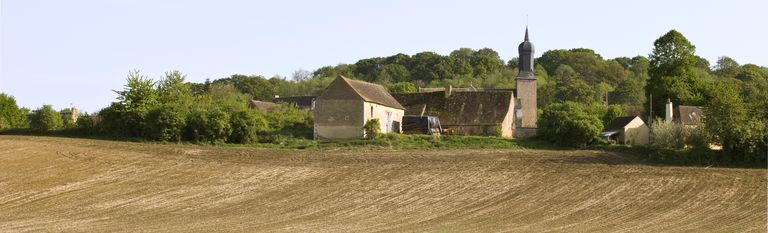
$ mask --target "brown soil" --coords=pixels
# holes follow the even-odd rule
[[[185,145],[161,145],[93,140],[42,137],[0,136],[0,232],[41,231],[133,232],[140,231],[209,232],[213,231],[358,232],[380,231],[393,232],[497,232],[501,231],[526,232],[554,231],[565,232],[742,232],[765,232],[767,223],[767,175],[765,169],[747,169],[653,166],[626,155],[595,151],[494,150],[416,151],[306,151],[206,147]]]

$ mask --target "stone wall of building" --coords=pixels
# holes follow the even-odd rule
[[[364,107],[364,102],[361,100],[338,100],[334,99],[328,100],[320,99],[315,102],[314,117],[314,133],[315,139],[322,140],[358,139],[363,137],[363,126],[365,122]]]
[[[519,127],[526,128],[537,128],[537,84],[535,79],[531,80],[527,79],[517,79],[517,97],[520,101],[520,109],[522,110],[522,114]]]

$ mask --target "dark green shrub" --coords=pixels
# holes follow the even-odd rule
[[[398,82],[400,83],[396,83],[389,85],[388,90],[388,92],[393,93],[414,93],[418,91],[418,89],[415,84],[414,84],[410,82]]]
[[[24,108],[19,108],[14,97],[4,93],[0,93],[0,129],[9,128],[23,128],[28,127],[27,117],[28,109]]]
[[[683,131],[680,125],[670,122],[665,122],[660,119],[655,119],[650,128],[650,140],[651,144],[655,146],[660,148],[677,149],[683,148],[685,144],[685,138],[683,134]]]
[[[112,103],[111,105],[105,108],[101,109],[98,113],[98,121],[96,121],[96,128],[102,133],[113,136],[126,136],[128,130],[125,122],[121,121],[121,113],[117,110],[121,106],[117,103]]]
[[[363,128],[364,132],[364,137],[367,139],[375,139],[380,133],[380,123],[378,119],[377,118],[373,118],[373,119],[368,120],[365,124]]]
[[[199,109],[192,112],[187,122],[187,138],[194,142],[202,142],[219,143],[227,141],[232,131],[232,129],[229,123],[229,114],[218,109],[205,110]]]
[[[600,141],[599,135],[603,128],[600,118],[587,112],[582,104],[571,102],[567,102],[562,104],[552,104],[543,109],[542,115],[539,121],[539,132],[542,137],[562,146],[581,148]]]
[[[93,116],[87,113],[78,116],[78,121],[77,119],[75,128],[82,130],[82,132],[89,133],[95,133],[96,131],[96,125]]]
[[[267,127],[268,123],[264,117],[256,111],[250,110],[246,110],[232,114],[230,122],[232,128],[232,132],[228,140],[233,143],[240,143],[244,144],[256,142],[258,141],[258,131],[264,131]]]
[[[290,129],[292,128],[303,127],[312,124],[309,121],[309,113],[298,109],[294,105],[286,104],[279,104],[269,112],[266,116],[269,123],[270,129],[274,131],[280,131],[286,128]]]
[[[38,109],[33,111],[31,118],[30,127],[34,130],[47,131],[62,128],[63,126],[63,121],[61,116],[58,112],[53,109],[51,105],[45,105]]]
[[[147,126],[145,134],[148,136],[148,139],[164,141],[172,141],[177,142],[181,141],[182,137],[187,121],[187,110],[179,106],[167,105],[163,105],[149,112],[147,119]]]

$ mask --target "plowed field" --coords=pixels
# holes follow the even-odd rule
[[[0,136],[0,232],[39,231],[135,232],[139,231],[208,232],[232,231],[343,232],[383,231],[388,232],[535,232],[548,231],[571,232],[765,232],[767,222],[767,174],[765,169],[653,166],[626,155],[596,151],[503,150],[393,151],[306,151],[166,145],[43,137]]]

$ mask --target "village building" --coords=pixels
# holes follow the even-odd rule
[[[673,104],[670,99],[668,99],[665,108],[665,122],[671,122],[688,128],[695,127],[703,120],[704,114],[704,109],[699,106],[688,106],[680,105],[676,108],[673,108]]]
[[[314,102],[314,138],[320,140],[362,139],[365,135],[363,127],[365,123],[372,119],[377,119],[380,123],[380,133],[401,133],[401,123],[405,108],[387,92],[385,88],[380,85],[349,79],[339,75]]]
[[[508,138],[526,138],[536,135],[537,125],[537,82],[534,72],[534,46],[529,40],[527,27],[524,40],[518,47],[519,57],[518,67],[519,71],[516,81],[516,89],[484,89],[471,86],[466,88],[420,88],[418,93],[400,94],[393,95],[406,109],[406,115],[426,115],[437,116],[440,120],[443,127],[448,133],[463,135],[496,135]]]
[[[603,137],[617,142],[621,144],[636,145],[644,145],[649,143],[650,131],[649,127],[645,123],[639,116],[628,116],[626,117],[620,117],[615,119],[607,126],[601,134]]]
[[[446,134],[467,135],[500,136],[512,138],[514,131],[514,113],[515,99],[512,91],[500,92],[472,91],[454,92],[450,87],[441,92],[433,91],[429,92],[406,94],[397,94],[393,95],[402,105],[406,106],[406,115],[425,115],[438,117]]]
[[[248,106],[252,109],[256,109],[262,112],[268,112],[270,111],[277,106],[275,103],[271,102],[254,100],[250,100]]]
[[[516,89],[511,89],[489,88],[477,88],[470,84],[470,86],[466,88],[459,88],[453,87],[449,85],[447,89],[451,89],[451,92],[506,92],[514,92],[515,90]],[[446,89],[441,87],[435,88],[425,88],[419,87],[417,90],[418,93],[440,92],[444,92]]]
[[[272,99],[272,102],[277,103],[285,103],[293,105],[300,110],[307,111],[312,111],[314,108],[314,102],[317,97],[318,96],[298,96],[284,97],[274,96],[276,97]]]

